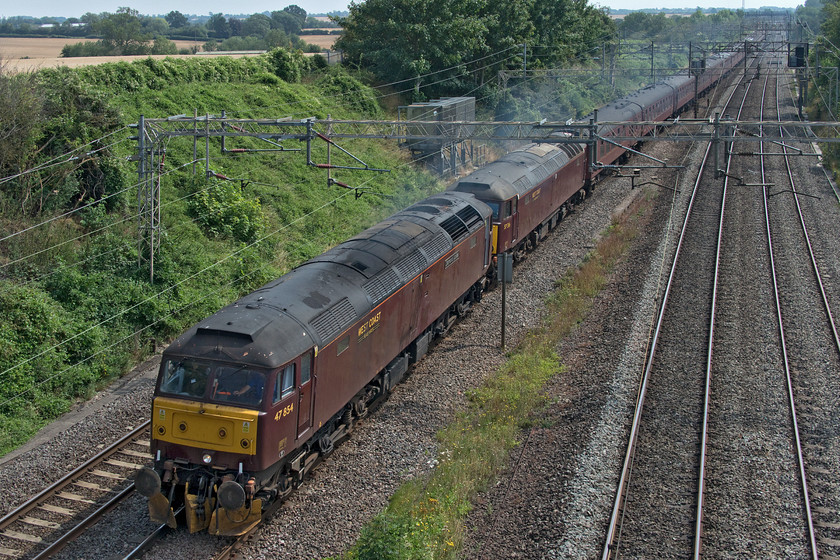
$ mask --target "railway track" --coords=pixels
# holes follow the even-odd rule
[[[681,255],[699,263],[714,263],[718,236],[716,224],[720,223],[722,208],[721,187],[707,178],[701,189],[702,180],[711,166],[712,153],[710,144],[706,149],[695,182],[666,287],[639,393],[639,399],[634,416],[624,463],[601,558],[662,553],[666,556],[687,556],[691,548],[693,503],[688,497],[693,496],[699,467],[695,462],[680,471],[671,467],[697,456],[700,431],[698,420],[702,415],[703,378],[696,369],[706,361],[706,348],[702,340],[708,340],[710,319],[708,307],[700,309],[691,302],[709,301],[715,281],[713,269],[708,266],[682,266]],[[657,375],[663,364],[676,364],[667,377]],[[669,310],[686,308],[693,312],[675,318]],[[732,90],[724,105],[725,111],[738,89],[744,87],[742,82]],[[658,529],[659,535],[646,535],[642,525]],[[679,332],[692,332],[692,338],[682,339]],[[661,542],[657,550],[651,550],[652,539]],[[662,490],[650,481],[665,480]],[[675,419],[667,411],[678,410],[679,417]],[[686,394],[695,396],[690,401],[685,398]],[[636,516],[637,511],[651,514]]]
[[[121,439],[103,450],[4,517],[0,521],[0,558],[23,559],[40,559],[52,556],[94,525],[108,512],[134,492],[133,475],[136,470],[152,458],[148,450],[149,422],[147,421]]]
[[[822,246],[813,237],[810,231],[826,227],[819,215],[820,206],[838,197],[834,185],[820,182],[811,183],[798,180],[796,158],[791,159],[791,154],[811,151],[808,146],[794,145],[786,142],[773,158],[780,181],[767,204],[772,208],[774,220],[768,220],[768,232],[773,234],[772,253],[782,264],[776,277],[780,336],[790,355],[786,362],[791,405],[798,412],[794,418],[797,429],[797,446],[801,454],[801,473],[808,498],[808,518],[813,558],[840,558],[840,483],[835,475],[840,448],[831,434],[840,386],[836,374],[840,369],[840,337],[832,304],[840,300],[840,287],[835,279],[839,268],[825,253],[837,248]],[[777,93],[776,114],[780,120],[794,115],[793,98],[783,110]],[[787,132],[780,126],[781,137]],[[791,274],[791,270],[799,270],[800,274]]]
[[[771,294],[772,248],[761,252],[751,247],[772,247],[770,217],[775,215],[769,182],[762,157],[728,157],[723,180],[707,180],[709,149],[697,179],[656,326],[602,557],[700,557],[705,549],[717,554],[756,557],[819,557],[811,514],[807,446],[800,445],[796,393],[804,380],[784,373],[789,360],[784,351],[782,313]],[[767,70],[762,81],[753,69],[732,92],[743,91],[739,119],[749,97],[760,98],[759,107],[776,94],[778,83]],[[832,516],[821,524],[828,528],[840,527]],[[794,275],[803,269],[786,262],[783,266]],[[758,153],[763,154],[770,148],[763,144]],[[839,544],[832,536],[822,541]],[[837,510],[835,505],[817,511]],[[760,178],[753,167],[759,163]],[[778,316],[778,330],[772,330]]]

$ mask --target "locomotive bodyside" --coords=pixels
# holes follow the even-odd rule
[[[137,476],[138,489],[150,498],[150,512],[154,520],[174,524],[173,507],[184,503],[190,531],[208,529],[215,534],[240,534],[259,521],[262,504],[290,491],[322,455],[330,452],[337,441],[346,435],[372,402],[385,394],[426,351],[430,342],[481,296],[490,262],[490,209],[467,194],[442,193],[410,207],[214,314],[179,337],[164,353],[153,405],[152,451],[155,455],[155,467],[143,469]]]
[[[579,195],[585,181],[586,167],[586,153],[579,144],[533,144],[524,148],[510,152],[497,160],[461,179],[450,187],[450,191],[470,193],[493,209],[493,254],[514,250],[519,254],[528,245],[536,244],[565,213],[575,196]]]

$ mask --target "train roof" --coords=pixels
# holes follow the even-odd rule
[[[450,187],[450,191],[470,193],[483,200],[506,200],[525,193],[562,167],[583,150],[583,144],[531,144],[525,147],[508,153],[497,160],[461,179]]]
[[[455,192],[445,192],[430,197],[396,214],[319,256],[309,260],[287,274],[222,309],[193,327],[171,344],[166,353],[245,363],[260,367],[275,368],[316,345],[322,348],[333,341],[351,325],[482,226],[491,214],[490,208],[469,195]]]
[[[602,122],[615,121],[631,121],[643,106],[649,105],[688,82],[692,78],[685,74],[676,74],[660,80],[655,83],[642,88],[605,105],[598,109],[598,121]],[[722,64],[733,54],[729,53],[713,53],[706,57],[706,71],[713,69]],[[594,111],[579,120],[579,122],[586,123],[594,118]]]

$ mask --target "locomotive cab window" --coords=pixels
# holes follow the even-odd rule
[[[277,378],[275,382],[273,399],[273,403],[277,403],[284,398],[292,394],[294,391],[295,366],[293,363],[285,366],[282,370],[277,373]]]
[[[265,377],[262,373],[241,367],[227,366],[218,366],[216,370],[213,386],[212,399],[218,401],[234,404],[253,406],[257,405],[262,401],[265,384]]]
[[[501,211],[501,215],[499,216],[500,220],[504,220],[510,217],[515,210],[516,209],[514,200],[509,200],[502,203]]]
[[[200,398],[204,395],[210,371],[209,365],[187,360],[167,360],[162,371],[160,387],[161,392],[170,394]]]
[[[482,201],[491,208],[492,212],[492,221],[498,221],[500,212],[500,206],[499,202],[482,200]]]

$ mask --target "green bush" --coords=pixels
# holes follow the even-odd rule
[[[191,208],[199,223],[213,236],[226,237],[245,242],[252,242],[257,239],[264,230],[266,223],[261,211],[261,206],[258,200],[246,197],[239,185],[229,182],[219,182],[209,188],[198,191],[191,203]]]
[[[362,113],[369,115],[373,118],[381,113],[378,103],[371,89],[363,85],[360,81],[349,74],[347,70],[340,66],[331,66],[316,82],[317,86],[328,94],[335,96],[343,103]]]
[[[175,43],[166,37],[156,37],[151,48],[150,54],[159,55],[163,55],[178,54],[178,49]]]
[[[300,51],[291,52],[282,48],[277,48],[267,52],[272,70],[278,77],[287,82],[292,83],[296,83],[300,81],[304,73],[308,71],[309,67],[309,61]]]

